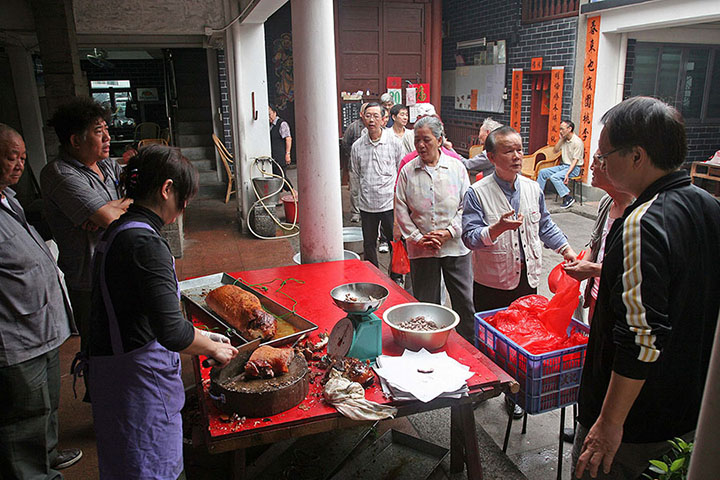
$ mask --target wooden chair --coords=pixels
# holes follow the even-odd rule
[[[472,158],[477,155],[481,153],[484,149],[484,145],[474,145],[469,148],[468,157],[468,158]]]
[[[160,126],[156,123],[150,122],[144,122],[139,124],[135,127],[134,134],[134,140],[137,142],[144,139],[150,139],[161,138],[161,130]]]
[[[213,133],[212,137],[218,153],[222,160],[228,179],[225,203],[228,203],[231,195],[237,191],[232,189],[235,183],[234,168],[234,162],[233,157],[219,138]]]
[[[161,145],[168,146],[168,141],[163,138],[147,138],[140,140],[138,144],[138,149],[139,149],[145,146],[153,144],[157,144]]]
[[[541,169],[557,165],[561,156],[561,152],[554,153],[553,149],[554,147],[550,145],[546,145],[530,155],[524,155],[523,160],[521,174],[536,181],[539,173]],[[544,158],[539,161],[537,160],[541,154]]]

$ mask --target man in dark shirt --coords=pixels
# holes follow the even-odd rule
[[[287,179],[285,175],[285,167],[291,163],[291,156],[292,138],[289,125],[287,122],[278,116],[277,107],[273,106],[268,107],[270,126],[271,156],[277,162],[273,164],[273,173],[277,175],[281,175]],[[283,190],[289,190],[288,184],[283,183]]]
[[[692,185],[687,173],[681,170],[687,148],[684,122],[677,110],[659,100],[646,97],[633,97],[615,106],[604,115],[595,161],[600,163],[614,187],[637,198],[608,232],[596,308],[593,316],[579,395],[579,419],[573,451],[577,478],[637,479],[649,465],[649,459],[660,458],[672,448],[666,441],[678,437],[692,439],[698,418],[720,305],[719,257],[716,246],[720,233],[720,204],[704,191]]]

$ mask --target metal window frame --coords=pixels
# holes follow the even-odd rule
[[[636,42],[635,47],[637,56],[637,48],[645,46],[653,47],[658,47],[657,56],[654,87],[653,88],[653,96],[657,96],[660,76],[660,70],[662,66],[662,55],[665,47],[680,48],[681,52],[676,85],[674,106],[682,112],[682,101],[687,75],[686,63],[690,49],[708,49],[708,61],[705,73],[705,82],[699,118],[685,118],[686,123],[691,124],[715,124],[720,123],[720,117],[707,117],[707,113],[713,73],[715,68],[720,68],[720,65],[715,64],[716,60],[720,63],[720,46],[707,44],[674,43],[652,42]],[[635,94],[631,89],[630,96]]]

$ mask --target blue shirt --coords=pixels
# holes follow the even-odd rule
[[[465,194],[462,224],[463,228],[462,239],[465,245],[471,249],[480,249],[495,243],[490,239],[489,228],[485,215],[473,188],[469,188]],[[539,223],[539,238],[546,247],[556,251],[567,243],[567,238],[557,225],[553,221],[545,206],[544,193],[540,192],[538,210],[541,215]],[[520,183],[516,177],[513,185],[499,178],[496,173],[493,177],[515,212],[519,210],[519,193]],[[521,257],[524,262],[525,254],[520,243]]]

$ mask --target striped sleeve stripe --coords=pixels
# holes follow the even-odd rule
[[[655,362],[661,353],[655,346],[656,336],[651,334],[651,329],[646,320],[646,311],[642,302],[641,241],[641,219],[658,196],[656,195],[651,199],[634,210],[625,221],[623,232],[623,273],[622,277],[623,287],[622,299],[626,309],[626,320],[630,331],[635,334],[635,342],[640,348],[638,360],[645,362]]]

